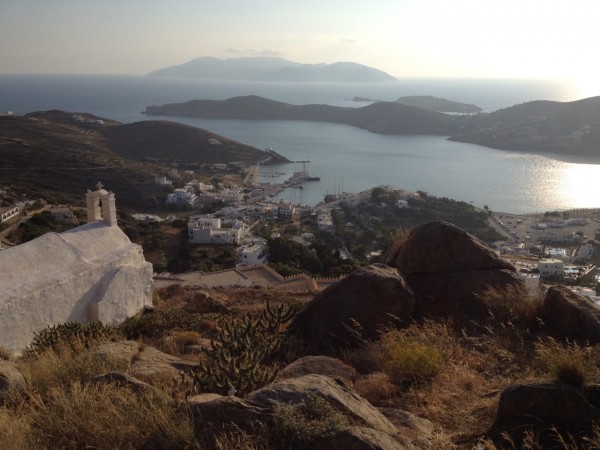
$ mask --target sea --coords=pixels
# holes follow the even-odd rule
[[[0,75],[0,112],[11,111],[17,114],[53,109],[88,113],[126,123],[144,120],[171,120],[199,127],[258,148],[271,148],[293,161],[309,161],[267,167],[263,171],[286,173],[281,178],[261,177],[263,182],[279,182],[300,169],[321,180],[304,183],[304,189],[287,189],[277,198],[310,205],[318,203],[327,193],[358,192],[379,185],[389,185],[412,191],[424,191],[432,195],[464,201],[479,207],[487,206],[494,211],[521,214],[570,209],[600,207],[600,158],[575,157],[539,152],[504,151],[471,144],[448,141],[444,136],[393,136],[377,134],[345,125],[303,121],[240,120],[147,116],[142,113],[147,106],[201,99],[223,99],[240,95],[255,95],[295,104],[321,103],[339,106],[358,107],[369,104],[353,101],[354,96],[389,102],[406,95],[429,95],[476,105],[488,112],[533,100],[573,101],[583,97],[576,86],[565,82],[541,80],[515,80],[416,78],[401,79],[396,83],[359,84],[339,83],[276,83],[165,78],[138,75]]]

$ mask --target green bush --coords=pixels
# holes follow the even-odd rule
[[[431,380],[439,373],[442,363],[442,354],[437,348],[431,345],[414,341],[404,334],[397,331],[392,331],[385,334],[381,339],[383,358],[383,370],[390,378],[395,385],[402,386],[420,384]]]

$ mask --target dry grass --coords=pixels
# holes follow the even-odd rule
[[[81,447],[104,449],[118,448],[145,449],[150,448],[173,449],[190,447],[194,439],[192,421],[186,411],[178,411],[171,399],[154,391],[146,391],[143,396],[124,388],[110,384],[88,385],[76,382],[66,389],[54,389],[49,392],[47,400],[36,399],[29,407],[28,419],[31,429],[32,448],[76,449]]]
[[[107,360],[97,355],[93,352],[82,348],[74,348],[72,343],[55,351],[49,350],[35,358],[19,361],[19,368],[27,381],[30,392],[45,397],[50,390],[66,388],[76,381],[85,382],[95,375],[112,371],[125,371],[127,364],[121,360]]]
[[[193,420],[184,403],[177,403],[170,394],[157,389],[135,392],[121,385],[91,382],[92,376],[114,370],[125,371],[124,363],[105,359],[95,355],[93,351],[74,349],[71,344],[56,351],[50,350],[36,357],[18,361],[18,367],[26,379],[27,387],[25,395],[14,398],[7,407],[0,409],[0,449],[75,449],[86,448],[109,449],[172,449],[199,448],[194,436]]]
[[[385,406],[387,401],[393,398],[397,393],[397,388],[391,381],[388,375],[382,372],[377,372],[358,378],[353,387],[354,391],[366,399],[375,406]]]
[[[552,377],[556,380],[564,382],[580,388],[590,382],[598,380],[598,372],[597,363],[599,355],[599,349],[595,346],[580,345],[576,343],[572,342],[561,343],[551,338],[548,338],[535,344],[536,354],[536,363],[543,373]]]

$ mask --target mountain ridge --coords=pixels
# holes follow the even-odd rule
[[[183,78],[238,80],[280,82],[327,82],[360,83],[397,82],[396,78],[378,69],[353,62],[344,62],[309,64],[302,64],[276,57],[255,57],[222,59],[211,57],[200,57],[184,63],[156,70],[149,73],[150,76],[165,76]]]
[[[176,103],[159,106],[148,106],[144,114],[153,115],[161,115],[245,119],[278,120],[301,120],[340,123],[356,126],[374,132],[389,134],[417,134],[452,135],[452,116],[420,109],[394,102],[379,102],[359,108],[333,106],[320,104],[298,105],[275,101],[257,95],[233,97],[225,100],[194,100],[182,103]]]

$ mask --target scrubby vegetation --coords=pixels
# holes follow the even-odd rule
[[[156,302],[159,310],[130,319],[118,327],[106,327],[99,324],[53,326],[38,334],[27,357],[15,361],[26,381],[25,392],[15,394],[0,407],[0,441],[3,449],[114,448],[262,449],[319,448],[319,443],[353,424],[331,404],[317,396],[294,405],[280,405],[271,423],[256,424],[256,428],[218,428],[195,417],[184,399],[189,395],[204,392],[225,394],[233,387],[239,397],[270,382],[285,363],[293,360],[299,347],[286,326],[297,311],[297,306],[264,306],[257,311],[256,303],[239,301],[237,312],[226,314],[196,314],[183,311],[188,297],[176,289],[162,289]],[[340,350],[338,356],[359,372],[352,389],[377,407],[402,409],[432,422],[434,428],[427,447],[441,449],[579,449],[596,448],[600,442],[600,428],[580,434],[567,429],[529,426],[518,430],[494,428],[500,392],[515,383],[559,380],[581,389],[600,381],[600,370],[597,363],[600,346],[561,341],[548,335],[539,321],[540,302],[518,297],[517,293],[489,291],[485,294],[491,319],[473,327],[459,327],[450,319],[426,320],[403,329],[382,329],[378,337],[352,350]],[[131,386],[95,381],[94,376],[116,371],[127,372],[127,362],[93,352],[99,343],[124,338],[137,339],[141,348],[150,345],[201,365],[173,379],[159,377],[143,393]],[[204,342],[204,351],[190,353],[187,348]],[[248,300],[255,290],[247,289]]]

